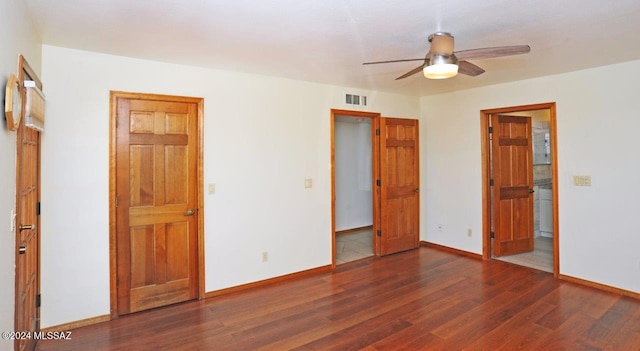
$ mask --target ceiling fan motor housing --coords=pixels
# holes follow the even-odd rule
[[[425,66],[431,65],[448,64],[453,64],[457,65],[458,61],[457,57],[453,54],[449,55],[435,54],[430,52],[426,55],[425,62]]]
[[[453,36],[448,32],[436,32],[430,35],[429,34],[428,40],[430,43],[432,42],[434,37],[439,36],[441,36],[453,38]]]

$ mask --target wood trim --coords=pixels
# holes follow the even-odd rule
[[[336,234],[335,219],[336,215],[335,208],[335,201],[336,197],[335,190],[336,181],[335,176],[335,116],[340,115],[350,117],[363,117],[371,119],[372,147],[372,170],[373,174],[372,178],[373,186],[373,231],[377,230],[379,227],[379,212],[376,204],[379,204],[379,194],[377,194],[377,188],[374,181],[379,178],[378,153],[375,140],[376,135],[375,132],[378,127],[378,119],[381,115],[380,113],[335,109],[331,109],[330,114],[331,162],[331,236],[332,258],[331,268],[335,270],[336,264],[336,244],[335,240]],[[374,240],[375,246],[374,250],[378,255],[378,240]]]
[[[432,243],[424,241],[420,241],[420,246],[431,248],[455,254],[461,255],[475,259],[482,260],[483,260],[483,256],[479,254],[466,251],[437,244]]]
[[[376,184],[376,180],[381,179],[381,177],[380,136],[376,131],[380,130],[380,122],[381,116],[373,117],[372,124],[372,169],[373,178],[372,176],[373,185],[372,183],[373,195],[373,216],[374,248],[374,252],[377,256],[381,256],[381,237],[376,234],[381,228],[382,223],[381,200],[381,188]]]
[[[116,234],[116,212],[115,208],[116,188],[116,131],[117,109],[117,93],[112,91],[110,94],[110,122],[109,120],[110,132],[109,161],[109,254],[110,260],[109,264],[110,278],[110,318],[118,318],[117,309],[117,257]]]
[[[554,253],[553,263],[554,277],[558,279],[560,270],[559,261],[559,237],[560,233],[559,229],[558,184],[557,132],[556,127],[557,127],[556,102],[548,102],[536,104],[480,110],[481,136],[482,178],[482,224],[483,252],[482,256],[485,261],[491,259],[490,234],[491,213],[490,212],[490,185],[489,187],[490,173],[489,141],[488,129],[490,116],[496,114],[548,109],[550,113],[551,154],[553,160],[551,166],[553,188],[552,186],[553,220],[554,235],[553,237]]]
[[[335,235],[341,235],[350,233],[366,229],[373,229],[373,225],[368,225],[370,226],[365,226],[354,228],[338,231],[334,232],[337,234]]]
[[[198,241],[198,264],[198,299],[205,298],[204,233],[204,188],[203,167],[204,139],[203,135],[204,117],[204,98],[155,94],[126,92],[120,91],[110,91],[110,118],[109,177],[109,235],[110,275],[110,315],[112,319],[118,317],[117,308],[117,266],[116,213],[115,209],[116,187],[116,134],[117,98],[151,100],[192,103],[197,105],[197,126],[198,130],[196,136],[197,154],[197,182],[196,201],[198,205],[197,217]]]
[[[363,117],[372,118],[381,116],[381,113],[350,110],[335,109],[331,109],[331,111],[332,117],[338,115],[340,115],[348,117]]]
[[[553,248],[554,252],[553,271],[554,277],[558,278],[560,274],[559,257],[559,217],[559,207],[558,176],[557,129],[556,106],[555,102],[549,105],[550,115],[551,161],[552,185],[552,209],[553,223],[552,223],[554,232],[553,239]]]
[[[58,325],[45,328],[42,329],[42,332],[46,333],[47,332],[59,332],[68,331],[79,328],[103,322],[110,321],[112,317],[109,315],[104,315],[100,316],[94,317],[72,322]]]
[[[197,188],[196,193],[198,208],[197,229],[198,227],[198,245],[197,249],[198,261],[197,265],[198,273],[198,299],[205,299],[205,244],[204,209],[204,147],[204,98],[198,98],[197,107],[198,120],[197,123],[197,153]]]
[[[529,111],[538,110],[549,109],[557,103],[553,102],[548,102],[546,103],[541,103],[525,105],[506,107],[490,109],[481,110],[481,113],[494,114],[502,114],[507,113]]]
[[[15,196],[14,243],[15,274],[14,279],[14,328],[18,326],[18,305],[20,302],[20,289],[18,275],[19,260],[18,249],[20,246],[19,223],[21,216],[21,193],[20,184],[21,176],[20,171],[21,169],[22,141],[24,129],[26,94],[23,83],[26,78],[34,81],[39,89],[43,91],[43,84],[39,77],[21,53],[18,58],[18,69],[17,73],[18,87],[18,92],[21,97],[22,103],[20,125],[16,126],[16,161],[15,165],[16,179],[15,187],[16,191]],[[36,223],[38,248],[36,275],[36,294],[40,296],[41,290],[41,218],[38,214]],[[41,133],[38,131],[38,149],[37,161],[38,165],[37,184],[37,201],[41,202]],[[36,308],[36,331],[40,331],[40,308]],[[19,341],[17,338],[14,342],[15,349],[18,349]]]
[[[141,93],[118,91],[110,91],[110,94],[118,97],[119,98],[134,99],[138,99],[154,101],[161,101],[180,102],[198,104],[204,100],[203,98],[195,97],[190,97],[169,95],[159,94],[145,93]]]
[[[559,274],[557,278],[570,282],[590,287],[609,292],[626,296],[640,300],[640,293],[635,292],[614,287],[599,283],[570,276],[566,275]]]
[[[491,195],[491,189],[489,185],[490,179],[490,142],[488,130],[490,118],[490,114],[481,111],[481,125],[480,129],[481,135],[482,181],[482,260],[491,260],[490,234],[491,228],[491,211],[490,207],[491,203],[490,199]]]
[[[331,200],[331,268],[334,269],[336,268],[336,222],[335,218],[336,214],[335,205],[336,207],[336,202],[335,187],[336,183],[335,174],[335,115],[334,110],[331,110],[330,117],[330,143],[331,141],[330,149],[330,158],[331,166],[330,164],[331,178],[331,194],[330,192]]]
[[[43,85],[40,79],[23,55],[19,55],[18,81],[22,91],[23,87],[23,82],[25,79],[25,74],[31,80],[35,81],[37,86],[41,90],[43,90]]]
[[[323,266],[302,271],[289,274],[268,279],[227,288],[208,292],[205,294],[205,298],[210,298],[246,290],[262,287],[273,284],[286,282],[311,276],[331,272],[335,268],[331,265]]]

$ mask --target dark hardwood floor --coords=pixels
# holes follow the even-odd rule
[[[416,350],[420,349],[437,350],[640,350],[640,301],[624,296],[554,279],[551,274],[498,261],[485,262],[425,247],[383,258],[369,258],[339,266],[334,273],[323,274],[199,301],[181,304],[130,315],[112,321],[72,330],[72,340],[58,341],[40,341],[37,350],[290,350]]]

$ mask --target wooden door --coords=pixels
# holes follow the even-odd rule
[[[491,115],[492,130],[491,141],[491,156],[493,187],[493,255],[497,257],[530,251],[534,250],[533,213],[533,184],[531,130],[531,118],[527,117],[496,115]]]
[[[17,133],[16,185],[15,252],[15,331],[22,332],[30,332],[31,339],[25,339],[15,340],[14,349],[19,350],[35,350],[36,342],[33,337],[35,332],[40,330],[40,216],[40,139],[40,132],[36,130],[25,126],[25,118],[21,118]],[[24,57],[20,54],[19,58],[18,81],[30,80],[35,81],[38,88],[42,90],[42,83]],[[25,98],[24,90],[20,90],[24,102]]]
[[[418,121],[409,119],[385,118],[379,118],[380,135],[378,139],[379,144],[380,170],[380,246],[380,256],[417,248],[419,244],[419,180]]]
[[[36,130],[25,127],[23,118],[17,132],[18,144],[17,180],[18,188],[18,201],[16,237],[16,331],[24,332],[29,331],[33,337],[35,331],[39,331],[39,303],[38,299],[39,291],[39,242],[39,195],[40,133]],[[35,340],[31,339],[16,340],[16,350],[33,350],[35,346]]]
[[[197,197],[196,193],[198,148],[197,133],[198,105],[194,103],[159,100],[151,97],[142,96],[138,99],[119,97],[116,103],[116,224],[117,272],[117,314],[124,314],[198,298],[198,272]]]

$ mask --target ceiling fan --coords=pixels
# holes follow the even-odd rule
[[[362,65],[415,61],[423,61],[423,64],[395,79],[397,80],[402,79],[413,75],[421,71],[426,78],[435,79],[443,79],[452,77],[460,73],[471,76],[478,76],[486,71],[466,60],[492,58],[530,53],[530,47],[527,45],[505,46],[473,49],[454,52],[454,38],[450,33],[444,32],[437,32],[430,35],[428,39],[431,44],[429,51],[424,58],[412,59],[406,59],[363,63]]]

